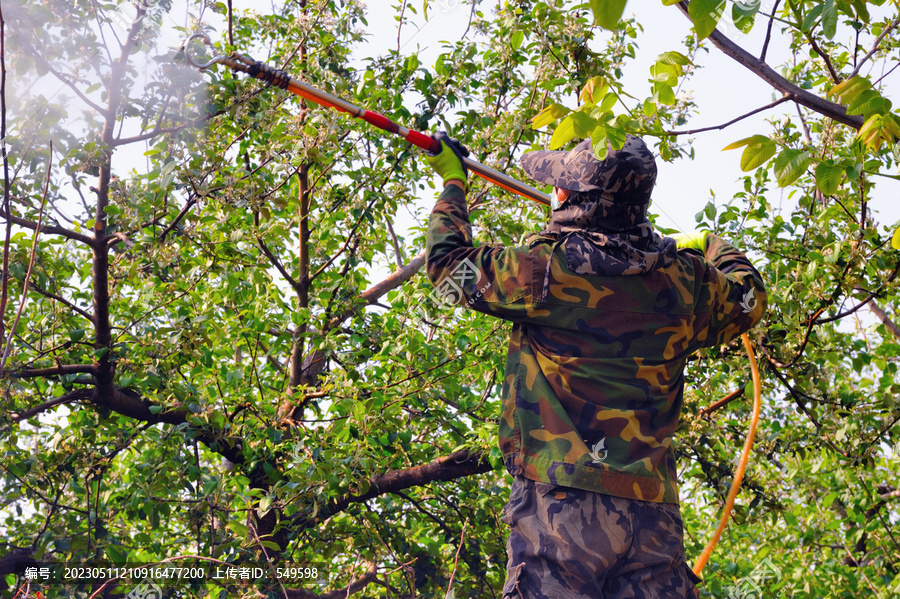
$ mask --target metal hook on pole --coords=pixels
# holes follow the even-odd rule
[[[182,47],[184,52],[185,58],[189,64],[196,68],[203,70],[215,64],[222,62],[226,57],[215,52],[215,48],[209,37],[201,33],[196,33],[187,38]],[[199,39],[208,48],[213,49],[212,58],[206,62],[198,62],[190,50],[191,43]]]

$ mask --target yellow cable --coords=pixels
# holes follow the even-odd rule
[[[761,386],[757,361],[748,335],[744,333],[742,338],[751,367],[751,372],[754,390],[753,405],[750,426],[741,457],[734,479],[726,499],[725,507],[717,528],[709,542],[701,554],[693,569],[694,573],[699,576],[709,560],[714,548],[722,535],[729,521],[737,494],[739,490],[749,459],[756,432],[761,410]]]

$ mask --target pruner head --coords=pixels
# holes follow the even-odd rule
[[[217,53],[209,37],[201,33],[197,33],[192,35],[186,40],[182,46],[186,60],[194,67],[200,69],[205,69],[223,60],[226,57]],[[195,41],[198,41],[207,47],[207,55],[211,56],[210,60],[203,62],[198,61],[191,50],[192,44],[196,46]]]

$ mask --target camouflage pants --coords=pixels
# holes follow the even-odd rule
[[[686,565],[680,509],[677,505],[632,500],[569,488],[556,487],[516,476],[503,519],[511,528],[508,544],[507,579],[502,597],[520,599],[676,599],[696,597],[695,583],[700,581]]]

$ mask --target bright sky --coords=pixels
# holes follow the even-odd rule
[[[739,161],[742,150],[723,152],[722,148],[735,141],[757,133],[767,134],[771,129],[766,120],[787,117],[797,119],[795,104],[785,104],[748,118],[721,131],[705,132],[694,137],[695,160],[683,159],[673,163],[658,162],[660,172],[651,210],[659,215],[659,225],[686,231],[696,227],[694,216],[714,197],[718,205],[726,204],[742,188]],[[703,66],[681,87],[681,92],[692,95],[699,108],[684,129],[691,129],[719,125],[773,101],[777,97],[770,86],[707,43],[708,52],[700,55],[697,62]],[[625,16],[633,15],[644,28],[637,40],[640,52],[622,77],[627,89],[649,94],[649,68],[661,52],[682,47],[682,42],[690,33],[690,23],[677,8],[633,0],[627,4]],[[410,0],[418,14],[406,13],[411,19],[400,32],[400,46],[403,53],[418,51],[422,64],[430,68],[441,51],[444,41],[457,41],[467,29],[471,6],[466,0],[432,0],[427,21],[423,18],[423,0]],[[398,37],[395,2],[372,0],[368,6],[368,42],[356,55],[362,59],[397,47]],[[900,196],[900,181],[879,178],[874,201],[870,205],[888,226],[900,219],[900,211],[891,200]],[[759,55],[765,34],[765,20],[760,18],[749,35],[744,35],[728,22],[727,11],[718,28],[751,53]],[[197,0],[176,0],[162,26],[168,30],[167,43],[179,46],[181,34],[174,31],[174,26],[187,26],[186,5],[196,15]],[[768,63],[777,66],[791,59],[787,44],[775,26],[768,54]],[[202,22],[215,26],[218,38],[225,38],[225,24],[220,16],[207,9],[202,16]],[[232,0],[234,10],[272,10],[252,0]],[[776,205],[783,192],[773,184],[768,198]],[[888,95],[900,99],[900,85],[894,83]],[[762,0],[763,13],[771,7],[773,0]],[[838,36],[851,34],[849,27],[839,27]],[[482,11],[495,10],[493,2],[481,6]],[[598,28],[597,35],[600,41],[607,35]]]
[[[767,134],[770,128],[765,121],[786,116],[797,119],[795,104],[787,103],[773,109],[748,118],[722,131],[711,131],[695,136],[696,157],[671,163],[659,160],[659,176],[651,210],[659,214],[658,224],[685,231],[695,229],[694,217],[715,194],[716,204],[725,204],[743,187],[739,180],[743,175],[738,166],[742,149],[723,153],[722,148],[733,142],[757,133]],[[719,125],[778,99],[769,85],[707,43],[708,53],[699,57],[697,62],[703,65],[680,90],[693,96],[699,108],[684,130]],[[650,67],[660,53],[672,49],[682,49],[682,42],[690,33],[690,23],[677,8],[633,0],[626,7],[625,16],[634,15],[645,30],[637,39],[640,51],[623,78],[627,89],[649,92]],[[420,11],[419,28],[407,25],[401,33],[401,47],[408,52],[419,47],[423,64],[431,65],[439,54],[442,40],[457,40],[466,29],[471,5],[460,0],[437,0],[429,12],[429,21],[422,23]],[[396,46],[397,30],[392,11],[372,10],[370,45],[365,51],[373,54]],[[900,198],[900,181],[879,178],[874,209],[881,212],[883,221],[889,225],[900,218],[900,212],[889,199]],[[748,35],[743,34],[723,19],[718,28],[737,43],[752,53],[759,55],[765,35],[765,20],[760,19]],[[791,59],[788,45],[775,27],[766,60],[775,67]],[[782,192],[774,185],[769,199],[774,203]],[[893,84],[893,98],[900,98],[900,86]],[[772,0],[763,0],[762,8],[764,12],[773,4]],[[841,28],[838,33],[849,35],[849,28]],[[598,29],[598,36],[607,35]]]

